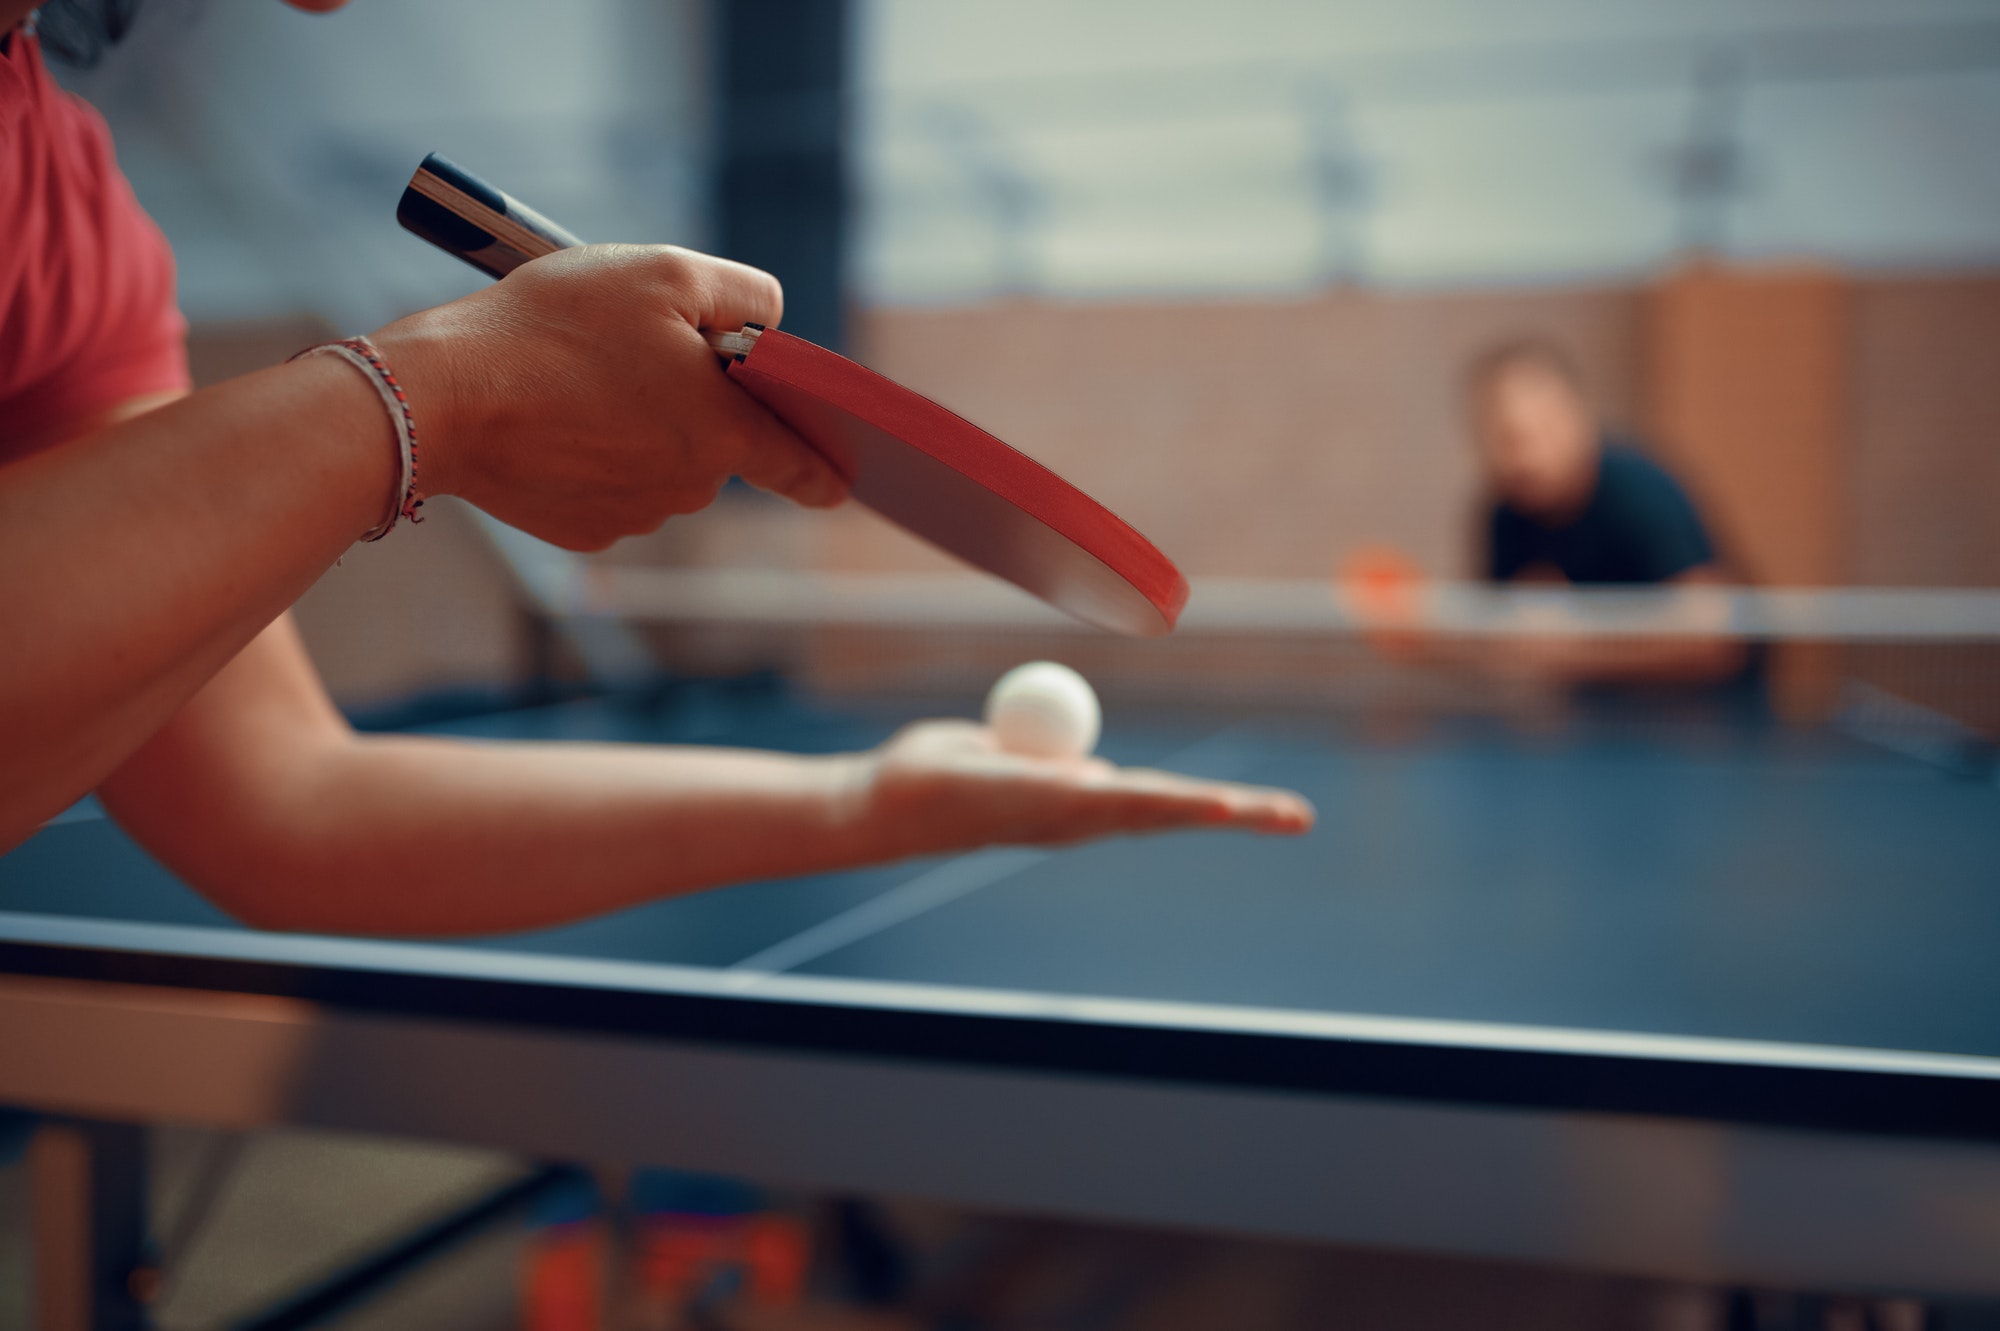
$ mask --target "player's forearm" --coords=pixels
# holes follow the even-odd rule
[[[0,470],[0,616],[8,646],[0,655],[0,849],[27,835],[40,820],[94,786],[382,515],[394,484],[393,435],[380,403],[354,369],[327,358],[313,358],[216,387]]]
[[[1562,682],[1574,684],[1607,683],[1699,685],[1724,680],[1742,668],[1744,657],[1741,643],[1725,637],[1621,638],[1578,638],[1554,640],[1542,645],[1547,654],[1543,667]]]
[[[810,757],[732,750],[627,745],[485,745],[416,737],[361,737],[336,746],[283,774],[215,844],[158,847],[219,903],[251,924],[279,929],[406,935],[481,934],[545,926],[714,885],[849,867],[895,854],[886,836],[863,815],[865,756]]]

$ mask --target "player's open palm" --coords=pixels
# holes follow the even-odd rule
[[[882,828],[903,854],[939,853],[991,844],[1061,845],[1105,836],[1200,828],[1230,828],[1269,833],[1302,833],[1312,826],[1314,811],[1302,796],[1283,790],[1196,779],[1156,770],[1118,767],[1100,758],[1034,758],[1004,751],[990,728],[972,721],[938,720],[908,726],[867,757],[865,795],[868,820]]]

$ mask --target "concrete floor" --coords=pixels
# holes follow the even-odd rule
[[[239,1155],[202,1229],[174,1267],[156,1315],[162,1331],[201,1331],[228,1324],[422,1222],[498,1185],[519,1171],[518,1163],[487,1153],[286,1131],[241,1138]],[[509,1229],[456,1250],[340,1321],[343,1331],[486,1331],[517,1325],[516,1264],[524,1235]],[[0,1329],[30,1326],[30,1260],[27,1167],[17,1163],[0,1171]],[[165,1127],[152,1133],[154,1233],[172,1233],[204,1160],[228,1143],[220,1133]]]
[[[190,1331],[229,1323],[421,1223],[501,1185],[521,1169],[515,1161],[491,1153],[287,1131],[248,1138],[205,1227],[184,1257],[157,1315],[163,1331]],[[348,1317],[341,1325],[356,1331],[468,1331],[513,1326],[517,1292],[512,1275],[522,1235],[512,1230],[452,1253]],[[216,1148],[218,1134],[188,1129],[156,1130],[155,1226],[163,1234],[182,1209],[202,1155]]]

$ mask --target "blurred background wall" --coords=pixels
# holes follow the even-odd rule
[[[768,264],[788,283],[801,327],[943,401],[1101,495],[1193,572],[1321,577],[1356,543],[1391,541],[1438,575],[1465,572],[1474,481],[1460,416],[1459,376],[1476,350],[1512,333],[1549,334],[1571,349],[1609,418],[1640,431],[1707,500],[1745,572],[1767,582],[2000,585],[2000,16],[1986,0],[1709,0],[1665,6],[1633,0],[1162,3],[1158,0],[578,0],[558,7],[501,0],[362,1],[318,19],[265,0],[152,0],[128,44],[74,84],[107,112],[135,187],[175,243],[200,372],[207,379],[278,359],[330,329],[364,330],[484,280],[398,231],[391,216],[401,185],[425,151],[441,151],[592,239],[672,240]],[[301,606],[302,622],[337,694],[363,704],[424,688],[519,679],[534,655],[515,587],[465,512],[440,503],[426,527],[352,554]],[[735,492],[713,510],[611,554],[613,560],[890,569],[939,566],[939,559],[861,511],[808,516]]]

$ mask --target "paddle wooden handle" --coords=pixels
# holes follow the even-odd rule
[[[529,260],[585,243],[564,228],[435,153],[425,158],[403,193],[397,209],[398,221],[409,231],[494,277],[502,277]]]

